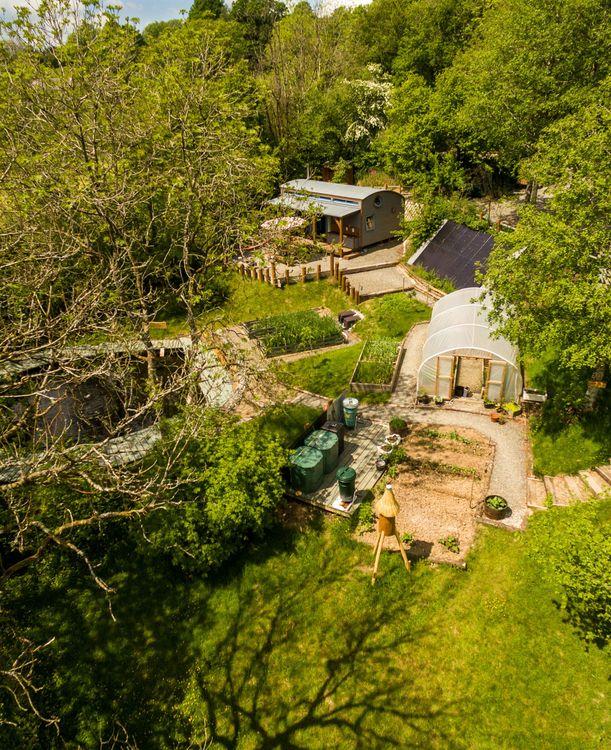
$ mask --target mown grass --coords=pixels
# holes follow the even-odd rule
[[[359,310],[364,314],[365,319],[356,324],[354,330],[361,337],[365,339],[383,338],[402,339],[414,324],[430,319],[431,309],[403,292],[373,299],[365,302],[359,306]]]
[[[224,304],[201,315],[199,321],[201,325],[217,327],[268,317],[276,314],[303,311],[318,307],[327,307],[336,313],[350,307],[350,299],[328,280],[292,284],[282,290],[263,283],[245,279],[236,273],[229,276],[229,296]],[[184,317],[167,318],[168,328],[163,331],[163,336],[172,336],[187,332]]]
[[[593,750],[607,745],[607,655],[593,647],[588,651],[564,621],[528,552],[528,535],[484,528],[469,559],[469,571],[418,564],[408,576],[398,555],[383,553],[379,583],[370,586],[371,549],[352,540],[344,522],[319,521],[301,533],[281,528],[266,543],[209,580],[184,579],[158,558],[144,563],[127,548],[115,579],[114,622],[100,593],[76,590],[76,580],[55,581],[52,592],[33,584],[24,588],[23,611],[29,613],[33,636],[57,638],[48,654],[50,686],[42,695],[43,707],[61,713],[63,738],[83,747],[96,747],[118,720],[138,747],[341,748],[428,748]]]

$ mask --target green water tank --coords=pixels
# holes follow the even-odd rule
[[[356,428],[358,408],[359,404],[358,399],[351,397],[343,398],[342,405],[344,416],[344,423],[347,428],[352,429]]]
[[[356,472],[353,468],[346,466],[338,468],[336,475],[340,492],[340,496],[342,500],[351,500],[355,492]]]
[[[339,454],[339,443],[337,435],[331,432],[323,430],[317,430],[307,437],[304,444],[317,449],[323,454],[324,468],[324,473],[326,474],[334,470],[337,466]]]
[[[323,478],[324,472],[324,462],[323,455],[318,449],[308,446],[301,446],[295,450],[290,458],[290,465],[291,483],[294,489],[306,493],[310,493],[314,492],[319,488]]]

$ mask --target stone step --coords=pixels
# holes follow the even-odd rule
[[[609,465],[597,467],[594,469],[607,483],[607,484],[611,486],[611,464],[607,464]]]
[[[568,486],[574,498],[582,501],[586,501],[592,497],[592,493],[590,489],[579,476],[571,475],[563,475],[563,479]]]
[[[593,493],[597,495],[608,490],[609,486],[605,480],[594,470],[588,470],[586,471],[580,471],[579,475],[583,480],[591,489]]]
[[[547,492],[543,480],[533,476],[529,476],[527,484],[528,492],[528,506],[537,509],[547,509]]]
[[[563,476],[550,477],[554,490],[554,505],[565,506],[569,505],[573,497],[572,493]]]

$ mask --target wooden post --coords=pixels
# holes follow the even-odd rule
[[[316,216],[312,216],[312,236],[314,241],[316,241],[316,226],[317,220]]]
[[[321,280],[321,264],[317,264],[316,271],[316,280],[319,281]]]
[[[244,277],[245,273],[245,266],[242,262],[239,266],[239,270],[242,277]]]
[[[306,275],[307,271],[306,270],[306,266],[301,266],[301,282],[304,283],[306,282]]]
[[[263,281],[263,269],[259,267],[257,270],[257,275],[258,281],[262,283]]]
[[[341,247],[343,248],[343,229],[344,231],[343,223],[343,219],[344,218],[340,217],[339,222],[339,242]],[[343,251],[342,249],[342,253],[343,255]]]
[[[347,295],[350,296],[351,290],[351,285],[349,280],[348,277],[344,277],[346,278],[346,288],[345,290]]]
[[[329,254],[329,261],[330,275],[333,279],[335,276],[335,257],[333,251]]]
[[[285,285],[288,286],[290,282],[290,273],[289,268],[286,268],[285,271]]]
[[[273,286],[277,286],[277,279],[276,266],[275,262],[271,262],[271,281]]]
[[[250,270],[251,279],[254,280],[256,280],[257,274],[256,269],[253,265]]]

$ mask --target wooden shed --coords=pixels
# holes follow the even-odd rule
[[[357,250],[390,239],[399,228],[403,207],[403,197],[395,191],[377,188],[372,188],[306,179],[296,179],[282,185],[280,196],[272,200],[272,204],[281,205],[298,213],[315,212],[317,217],[317,233],[325,234],[329,243],[339,243],[344,247]]]

